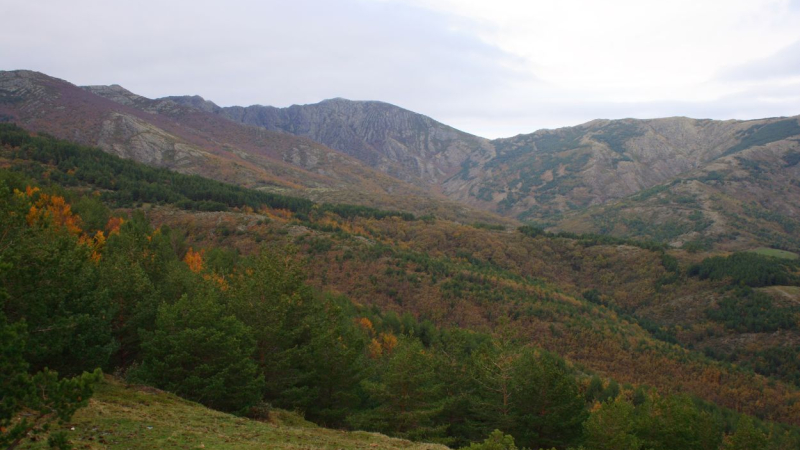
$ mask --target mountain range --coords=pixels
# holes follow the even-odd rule
[[[578,126],[540,131],[492,141],[463,132],[424,116],[386,103],[333,99],[310,105],[221,107],[196,95],[147,99],[117,85],[79,87],[38,72],[0,72],[0,116],[30,129],[97,146],[109,152],[150,164],[264,190],[292,193],[319,201],[336,201],[392,208],[458,220],[510,224],[526,221],[554,231],[586,232],[659,241],[679,246],[736,250],[769,245],[794,250],[800,248],[796,232],[800,223],[800,129],[799,117],[720,121],[687,118],[596,120]]]

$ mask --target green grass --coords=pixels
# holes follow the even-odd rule
[[[789,299],[791,300],[800,301],[800,287],[796,286],[770,286],[772,287],[761,288],[757,290],[767,293],[775,297]]]
[[[271,411],[267,421],[257,421],[218,412],[170,394],[146,387],[128,387],[118,380],[108,377],[97,387],[89,406],[78,411],[70,422],[62,427],[56,427],[55,431],[66,430],[75,448],[80,449],[328,449],[374,449],[445,450],[444,446],[416,443],[369,432],[351,432],[319,428],[296,414],[283,411]],[[47,448],[46,439],[35,443],[27,443],[20,448],[33,449]]]
[[[761,255],[793,260],[800,258],[800,255],[792,252],[770,248],[764,247],[753,249],[749,252],[760,254]]]

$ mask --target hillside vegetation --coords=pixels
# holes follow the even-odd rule
[[[663,245],[579,235],[552,235],[529,229],[515,231],[340,205],[310,205],[287,197],[265,196],[234,187],[123,162],[94,149],[29,134],[9,125],[2,126],[3,234],[1,247],[4,332],[12,334],[31,374],[49,367],[67,378],[98,367],[122,373],[130,382],[147,383],[218,409],[256,417],[273,407],[302,410],[306,419],[328,426],[372,430],[403,438],[461,446],[483,441],[497,428],[512,436],[518,446],[601,449],[621,439],[655,449],[682,448],[715,449],[749,435],[768,449],[797,446],[800,394],[794,382],[778,373],[770,379],[683,347],[685,329],[668,325],[664,316],[648,314],[647,308],[665,306],[692,293],[715,292],[730,285],[729,277],[711,277],[720,266],[736,281],[738,263],[760,255],[722,261],[667,251]],[[755,286],[794,281],[794,262],[765,260],[765,273],[787,274],[786,280],[769,276]],[[728,321],[722,301],[718,316],[686,317],[703,325]],[[610,433],[600,424],[615,420],[626,425]],[[776,323],[778,331],[797,327],[792,321]],[[209,201],[217,202],[213,211],[197,211]],[[692,257],[700,269],[686,270]],[[107,181],[83,173],[107,175]],[[187,184],[200,189],[181,191]]]

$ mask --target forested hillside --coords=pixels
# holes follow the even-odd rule
[[[501,441],[529,448],[734,449],[757,448],[788,449],[800,446],[800,395],[791,359],[746,368],[731,363],[744,351],[783,352],[776,339],[797,333],[797,308],[769,290],[798,288],[798,262],[756,254],[713,255],[670,250],[662,244],[591,235],[553,234],[531,227],[516,229],[482,223],[466,225],[426,216],[339,204],[318,204],[302,199],[260,192],[126,161],[99,151],[4,125],[0,126],[0,286],[4,392],[0,420],[6,445],[38,430],[56,446],[69,437],[64,428],[45,429],[46,421],[66,420],[84,404],[97,375],[80,375],[99,368],[131,383],[148,384],[216,409],[262,420],[274,407],[300,411],[308,420],[329,427],[375,431],[402,438],[459,447]],[[709,336],[725,340],[734,356],[708,340]],[[27,418],[30,411],[41,411],[36,423]],[[758,338],[758,347],[736,340]]]

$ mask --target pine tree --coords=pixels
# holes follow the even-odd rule
[[[291,407],[303,409],[308,419],[325,426],[343,427],[347,414],[357,407],[360,401],[360,392],[359,381],[364,377],[365,357],[365,338],[343,314],[340,308],[330,300],[314,315],[308,319],[313,332],[304,357],[300,362],[301,376],[296,386],[281,396]]]
[[[302,268],[296,261],[292,249],[281,251],[264,248],[256,256],[244,261],[237,274],[233,276],[230,289],[227,294],[230,299],[229,311],[253,331],[256,343],[255,357],[266,383],[265,398],[288,406],[289,399],[282,398],[285,392],[291,391],[299,386],[304,375],[299,369],[303,361],[309,359],[311,334],[309,319],[315,316],[313,297],[311,291],[304,283]]]
[[[111,332],[111,317],[112,307],[105,291],[99,284],[97,265],[92,258],[92,248],[82,243],[78,235],[79,218],[71,214],[69,206],[61,197],[45,195],[35,188],[10,193],[7,188],[0,187],[0,259],[11,264],[0,275],[0,285],[9,295],[3,306],[3,312],[10,323],[25,322],[28,330],[24,358],[34,373],[46,367],[67,376],[79,375],[84,371],[106,366],[110,355],[116,347]]]
[[[748,416],[742,416],[737,425],[735,432],[724,445],[724,450],[743,450],[762,449],[767,447],[768,440],[766,435],[755,427],[753,420]]]
[[[635,407],[625,399],[618,397],[615,399],[602,404],[590,416],[584,424],[585,445],[588,450],[638,450],[642,448],[642,441],[635,434]]]
[[[132,373],[133,377],[213,408],[225,411],[241,412],[260,401],[263,388],[263,377],[259,375],[258,367],[252,359],[255,349],[255,342],[251,331],[234,316],[227,314],[214,288],[207,286],[194,296],[184,295],[176,304],[164,304],[159,308],[155,332],[145,334],[142,345],[143,359],[141,366]]]
[[[28,373],[29,365],[24,357],[26,346],[26,334],[24,322],[9,324],[1,307],[0,309],[0,445],[12,449],[16,447],[27,437],[47,432],[51,423],[68,421],[77,409],[86,405],[93,392],[92,387],[101,377],[100,370],[61,380],[56,372],[46,369],[33,374]],[[0,288],[0,308],[5,302],[7,298],[4,290]],[[0,272],[10,269],[10,265],[0,262]],[[18,414],[23,411],[29,412],[28,417],[18,418]]]
[[[669,450],[677,448],[688,450],[716,450],[721,443],[722,433],[721,427],[710,414],[700,411],[688,396],[671,395],[666,397],[653,396],[637,408],[636,435],[644,441],[644,448],[651,448],[655,450]]]
[[[466,447],[464,447],[460,450],[517,450],[513,437],[509,435],[504,435],[502,431],[498,430],[494,430],[482,443],[474,443]]]
[[[434,356],[418,340],[411,338],[402,338],[396,348],[378,362],[377,380],[367,380],[362,383],[374,406],[370,411],[353,417],[350,422],[354,425],[414,440],[436,440],[442,437],[446,427],[434,423],[434,417],[442,411],[442,382],[436,377]]]
[[[564,361],[556,356],[543,351],[538,357],[532,349],[525,349],[515,362],[512,392],[514,423],[514,429],[510,430],[522,446],[536,448],[542,447],[547,448],[552,446],[561,448],[566,447],[580,440],[582,433],[582,424],[587,416],[584,400],[579,391],[575,378],[569,371]]]
[[[477,387],[478,416],[489,430],[495,428],[503,430],[509,430],[513,428],[513,423],[515,419],[513,415],[514,398],[514,374],[516,367],[516,361],[519,357],[521,352],[520,346],[513,341],[507,327],[500,326],[501,330],[488,345],[482,347],[472,359]]]

